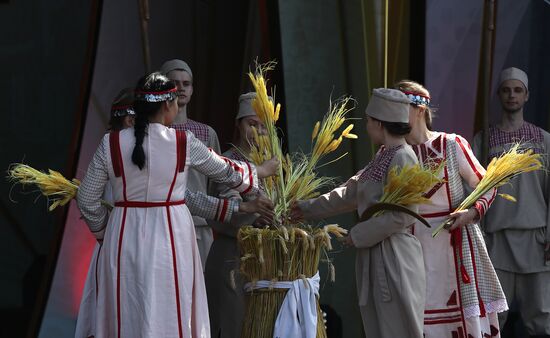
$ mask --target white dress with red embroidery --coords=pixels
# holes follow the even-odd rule
[[[79,309],[75,333],[75,338],[87,338],[95,335],[96,319],[95,321],[96,309],[97,285],[99,278],[99,266],[101,250],[102,247],[100,243],[96,243],[92,254]],[[185,200],[189,210],[192,215],[196,215],[208,220],[214,220],[218,222],[229,221],[232,219],[235,206],[239,204],[239,200],[235,199],[220,199],[206,195],[200,192],[193,193],[186,189]],[[114,203],[112,197],[111,186],[107,184],[103,200],[107,201],[112,204]]]
[[[419,206],[419,212],[431,225],[432,229],[416,224],[414,234],[422,244],[426,277],[426,302],[424,324],[424,336],[430,338],[475,338],[500,337],[497,313],[507,310],[507,303],[495,271],[489,258],[482,234],[478,224],[467,225],[452,232],[443,231],[433,239],[431,235],[433,229],[443,222],[467,195],[464,186],[474,189],[485,173],[485,169],[479,164],[466,140],[459,135],[436,132],[426,143],[412,146],[420,162],[426,165],[436,165],[445,160],[445,165],[441,174],[445,182],[434,187],[426,193],[432,202]],[[475,207],[482,217],[495,198],[496,191],[492,190],[476,202]]]
[[[103,238],[103,243],[97,266],[98,270],[95,336],[103,337],[210,337],[207,302],[201,263],[197,247],[192,219],[184,199],[189,168],[193,167],[218,182],[227,184],[242,193],[257,193],[257,181],[254,167],[247,164],[228,160],[210,151],[190,133],[179,132],[158,124],[150,124],[143,145],[146,156],[146,165],[141,171],[131,160],[135,141],[133,128],[104,137],[79,188],[77,199],[79,207],[92,233],[99,239]],[[110,214],[100,202],[106,183],[112,184],[115,206]]]

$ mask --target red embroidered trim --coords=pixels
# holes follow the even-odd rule
[[[451,200],[450,191],[449,181],[448,168],[445,164],[444,171],[445,180],[447,199],[448,197],[449,213],[453,212]],[[447,149],[446,145],[447,143],[447,139],[446,134],[443,134],[443,158],[447,158]]]
[[[180,338],[183,337],[183,333],[181,317],[181,311],[179,291],[179,286],[177,264],[176,251],[170,211],[170,208],[167,204],[166,209],[168,224],[169,235],[170,239],[173,266],[175,289],[178,324],[179,336]],[[170,201],[173,190],[177,177],[179,171],[179,167],[180,166],[176,165],[172,182],[169,191],[167,198],[166,203],[170,203]],[[182,146],[180,138],[176,136],[177,154],[177,164],[181,163],[181,158],[182,154],[180,150],[181,146]]]
[[[180,174],[184,171],[186,162],[187,140],[187,136],[185,131],[181,130],[182,131],[178,130],[176,131],[177,143],[177,149],[179,157],[178,155],[177,169]]]
[[[115,207],[134,208],[147,208],[162,207],[166,207],[178,205],[182,205],[186,203],[186,202],[185,198],[184,200],[176,201],[155,202],[137,201],[125,201],[115,202]]]
[[[458,307],[453,307],[455,308],[443,309],[435,309],[425,310],[424,314],[429,314],[444,313],[460,311],[461,309]]]
[[[121,167],[121,162],[120,164],[118,153],[120,153],[119,131],[112,131],[109,135],[109,141],[111,160],[115,177],[120,177],[122,168]]]
[[[448,323],[452,323],[461,322],[461,318],[459,315],[457,318],[453,319],[434,320],[429,320],[431,321],[425,320],[424,323],[426,325],[431,325]]]
[[[456,142],[458,143],[464,154],[471,168],[480,181],[483,177],[478,171],[473,162],[468,152],[465,148],[459,136],[456,137]]]
[[[252,169],[249,163],[247,162],[243,162],[247,165],[249,173],[249,184],[248,188],[243,191],[242,194],[244,195],[246,194],[252,189],[253,185],[253,176]]]
[[[117,327],[118,337],[121,337],[121,319],[120,296],[120,281],[121,259],[121,252],[126,219],[127,212],[127,208],[124,208],[122,217],[121,226],[119,237],[117,255]],[[119,133],[115,132],[113,137],[117,145],[114,154],[120,164],[120,173],[122,177],[123,187],[123,196],[125,202],[127,200],[126,189],[126,184],[123,161],[122,158],[119,141]],[[113,158],[113,153],[111,155]]]
[[[227,209],[228,202],[225,198],[223,201],[221,213],[220,217],[220,221],[223,223],[225,221],[225,217]]]

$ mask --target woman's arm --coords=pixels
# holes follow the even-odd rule
[[[107,158],[108,134],[102,140],[97,149],[94,155],[83,180],[77,192],[77,203],[82,215],[93,235],[98,239],[102,239],[108,219],[108,210],[101,202],[101,198],[108,180]]]
[[[357,189],[358,179],[362,172],[361,171],[340,186],[334,189],[330,192],[313,199],[298,202],[293,209],[293,214],[292,218],[297,220],[301,218],[309,220],[315,220],[333,216],[347,212],[355,211],[357,208]]]
[[[462,137],[456,134],[455,143],[455,148],[460,175],[471,188],[475,188],[479,183],[485,174],[486,172],[475,156],[468,142]],[[480,219],[486,212],[495,199],[497,193],[496,189],[492,189],[477,200],[474,206],[467,211],[451,215],[456,220],[451,229],[472,223]]]
[[[251,193],[256,194],[258,191],[258,174],[255,166],[251,164],[228,159],[217,154],[213,151],[205,146],[191,133],[186,133],[189,150],[188,165],[194,168],[201,173],[207,176],[216,182],[226,185],[230,188],[235,190],[242,194],[246,194]]]

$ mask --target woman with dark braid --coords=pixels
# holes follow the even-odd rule
[[[226,159],[209,150],[189,132],[178,131],[168,128],[177,113],[176,88],[174,83],[158,73],[153,73],[140,79],[136,88],[134,108],[136,114],[135,127],[107,134],[100,144],[79,189],[77,199],[79,207],[92,233],[104,242],[99,264],[100,270],[97,288],[96,322],[95,333],[97,337],[210,337],[207,302],[201,265],[191,215],[185,201],[185,193],[188,169],[192,167],[220,183],[225,184],[245,195],[258,194],[257,179],[274,174],[279,163],[274,159],[258,167],[245,163]],[[106,184],[112,185],[115,207],[110,214],[100,201]]]

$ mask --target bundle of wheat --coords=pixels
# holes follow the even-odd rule
[[[354,124],[345,125],[346,115],[351,109],[347,107],[353,99],[346,97],[330,103],[329,109],[323,119],[315,124],[312,134],[312,146],[310,154],[297,153],[293,155],[283,154],[276,124],[282,107],[269,98],[264,74],[274,67],[274,63],[257,66],[255,73],[248,73],[257,97],[252,104],[258,116],[266,126],[266,134],[260,135],[254,130],[254,140],[249,158],[258,165],[275,156],[282,162],[277,176],[264,179],[262,183],[266,194],[273,202],[275,209],[275,219],[272,225],[263,229],[244,227],[239,230],[238,239],[241,253],[240,272],[246,282],[255,285],[259,282],[291,282],[302,279],[312,278],[317,273],[321,255],[332,248],[330,234],[341,237],[347,232],[336,225],[322,227],[314,227],[294,224],[288,218],[292,203],[298,200],[307,199],[317,196],[320,188],[332,183],[332,178],[319,176],[316,171],[320,166],[336,161],[337,159],[320,165],[320,161],[337,149],[345,138],[353,139],[358,137],[351,133]],[[242,337],[272,337],[277,316],[288,290],[274,287],[251,288],[246,294],[247,302]],[[317,337],[326,337],[325,331],[317,299]],[[334,276],[334,268],[329,261],[329,269]]]
[[[8,171],[8,179],[16,184],[29,185],[36,185],[41,193],[51,202],[49,209],[50,211],[54,210],[57,206],[63,206],[76,196],[80,181],[74,178],[70,181],[61,175],[59,172],[49,169],[47,173],[35,169],[25,164],[18,163],[12,165]]]
[[[515,177],[520,174],[542,169],[541,155],[533,153],[533,150],[522,151],[522,145],[516,142],[509,150],[498,157],[493,158],[489,164],[486,173],[471,194],[467,196],[461,204],[457,207],[455,211],[460,211],[468,209],[474,205],[476,201],[489,191],[509,183]],[[437,236],[446,226],[450,225],[452,221],[448,219],[437,227],[432,234],[433,237]],[[514,197],[506,194],[499,194],[499,196],[512,201],[516,201]]]
[[[240,272],[246,280],[253,284],[262,280],[267,280],[272,282],[287,281],[309,278],[316,274],[321,256],[324,250],[331,250],[331,235],[342,237],[348,232],[336,225],[328,225],[322,228],[312,228],[306,229],[282,226],[276,229],[244,227],[239,231],[238,238],[241,253]],[[246,305],[245,320],[241,337],[260,338],[273,337],[273,330],[279,310],[287,293],[287,289],[269,288],[261,288],[246,293]],[[317,298],[317,337],[326,337],[322,316]],[[328,261],[331,279],[334,279],[334,266]]]
[[[346,125],[339,137],[335,137],[346,121],[346,114],[353,108],[349,108],[352,98],[346,97],[329,103],[329,109],[323,120],[316,123],[312,134],[313,147],[309,155],[298,153],[293,156],[284,155],[281,149],[281,141],[277,132],[276,124],[279,118],[281,106],[270,99],[267,92],[267,82],[264,76],[267,71],[272,70],[275,64],[271,62],[264,65],[259,65],[254,73],[250,72],[249,77],[256,92],[256,97],[252,103],[253,108],[266,127],[266,135],[259,135],[254,131],[255,141],[249,156],[255,164],[260,164],[276,155],[281,162],[279,173],[276,177],[265,178],[263,182],[267,196],[273,201],[275,207],[276,223],[272,225],[276,227],[287,223],[291,204],[298,200],[311,198],[315,196],[320,188],[333,181],[329,178],[319,176],[316,172],[320,161],[339,147],[344,138],[355,139],[356,135],[352,134],[353,124]]]
[[[48,173],[40,171],[24,164],[16,163],[9,167],[7,178],[15,184],[20,184],[24,186],[29,185],[35,185],[40,193],[45,196],[50,204],[49,211],[53,211],[56,207],[65,205],[76,196],[79,187],[81,183],[78,179],[74,178],[69,180],[55,170],[48,169]],[[108,208],[112,210],[113,206],[107,202],[102,200],[101,203]]]

